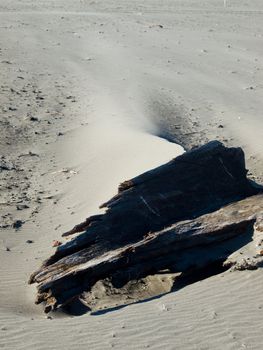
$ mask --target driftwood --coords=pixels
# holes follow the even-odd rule
[[[174,272],[186,272],[194,268],[202,268],[214,261],[225,261],[229,255],[252,239],[253,226],[259,219],[263,209],[263,196],[261,189],[247,179],[243,151],[239,148],[227,148],[218,142],[212,142],[204,146],[186,153],[159,167],[121,184],[117,195],[102,206],[108,208],[105,214],[93,216],[63,235],[68,236],[81,232],[77,237],[58,247],[54,255],[44,262],[41,268],[31,276],[30,281],[38,283],[38,292],[37,303],[45,302],[45,312],[59,308],[90,291],[97,281],[107,278],[115,279],[120,285],[168,269]]]

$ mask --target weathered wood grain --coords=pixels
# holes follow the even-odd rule
[[[85,230],[72,240],[57,248],[55,254],[45,261],[41,268],[32,275],[30,281],[38,283],[38,293],[37,302],[46,302],[46,312],[60,307],[90,288],[99,280],[119,272],[124,279],[137,278],[163,269],[172,267],[174,271],[183,272],[197,264],[189,255],[189,250],[203,251],[204,247],[211,249],[221,242],[246,233],[253,225],[258,215],[262,212],[263,200],[261,189],[250,182],[247,178],[243,151],[239,148],[227,148],[218,142],[212,142],[200,148],[188,152],[166,164],[143,174],[120,185],[118,194],[102,206],[107,208],[106,214],[90,217],[63,236],[71,235]],[[206,259],[199,259],[205,264]]]

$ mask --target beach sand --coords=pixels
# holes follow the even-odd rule
[[[262,40],[263,1],[227,0],[225,8],[223,0],[173,0],[122,1],[2,0],[0,6],[0,186],[1,190],[0,209],[0,347],[7,349],[126,349],[263,349],[263,325],[262,271],[227,272],[196,283],[157,299],[101,314],[73,317],[58,313],[47,318],[41,307],[34,305],[35,287],[27,284],[29,276],[53,251],[52,240],[61,240],[61,234],[94,213],[100,213],[98,206],[115,194],[119,183],[167,161],[188,149],[214,139],[222,141],[227,145],[240,146],[244,149],[250,177],[263,184],[262,98],[263,86]]]

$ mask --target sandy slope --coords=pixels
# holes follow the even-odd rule
[[[256,178],[262,179],[263,146],[262,137],[262,35],[263,5],[261,1],[228,0],[227,9],[220,0],[154,1],[50,1],[2,0],[0,6],[0,103],[0,147],[4,160],[12,170],[1,171],[0,294],[0,347],[11,349],[105,349],[113,347],[135,349],[151,348],[182,349],[262,349],[262,295],[263,280],[261,271],[230,273],[208,279],[156,300],[132,306],[103,315],[74,318],[64,317],[48,320],[33,303],[35,290],[27,285],[28,276],[50,253],[52,239],[59,239],[61,234],[97,210],[98,205],[113,195],[119,182],[166,161],[183,151],[180,147],[157,136],[173,138],[182,142],[186,147],[216,138],[231,144],[243,146],[246,151],[248,164]],[[9,226],[18,218],[26,223],[17,232]],[[25,204],[30,208],[17,211],[17,206]],[[26,243],[30,238],[34,243]]]

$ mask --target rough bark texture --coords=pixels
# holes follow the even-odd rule
[[[121,184],[117,195],[101,206],[108,208],[105,214],[93,216],[63,235],[66,236],[82,232],[70,241],[58,247],[54,255],[44,262],[41,268],[31,276],[30,282],[37,282],[39,291],[37,302],[45,302],[46,312],[61,307],[91,288],[97,281],[110,277],[125,282],[138,279],[167,268],[175,272],[184,272],[194,267],[202,267],[213,261],[226,258],[243,243],[237,242],[228,249],[219,249],[221,242],[232,241],[236,236],[248,235],[252,236],[252,228],[263,209],[263,196],[259,187],[251,183],[247,178],[243,151],[239,148],[227,148],[217,141],[186,153],[159,167]]]

